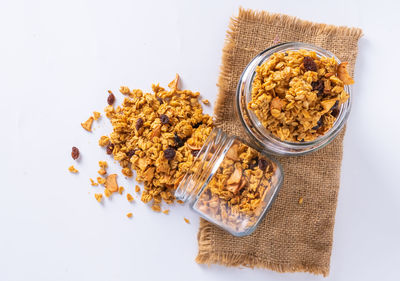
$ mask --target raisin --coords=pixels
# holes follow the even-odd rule
[[[286,52],[283,54],[286,56],[288,56],[288,53]]]
[[[195,157],[198,155],[199,151],[200,150],[191,150],[191,154]]]
[[[252,159],[250,164],[248,165],[248,169],[253,169],[258,166],[258,161],[260,160],[256,157],[257,158]]]
[[[144,122],[142,118],[138,118],[136,122],[136,130],[138,130],[143,126]]]
[[[193,128],[197,128],[204,123],[201,122],[201,121],[197,123],[192,126]]]
[[[317,123],[318,124],[311,129],[316,130],[317,130],[322,126],[323,122],[322,123],[322,118],[320,118]]]
[[[304,138],[300,140],[300,142],[304,142],[305,141]]]
[[[312,87],[312,90],[315,91],[315,90],[318,91],[317,95],[319,98],[322,94],[323,96],[324,86],[324,82],[323,80],[319,80],[315,82],[313,82],[311,83]]]
[[[158,102],[159,100],[160,105],[164,103],[162,98],[158,97],[157,98]]]
[[[313,59],[311,57],[307,56],[305,56],[303,62],[304,66],[307,71],[312,71],[316,72],[317,70],[317,66]]]
[[[109,144],[106,148],[106,152],[108,155],[112,154],[112,153],[114,149],[114,144],[113,143],[109,143]]]
[[[164,151],[164,156],[167,160],[171,160],[175,157],[176,153],[174,149],[171,147],[170,147],[165,150]]]
[[[160,117],[161,122],[164,126],[164,124],[168,124],[169,122],[170,121],[168,116],[164,114],[161,114]]]
[[[260,169],[264,171],[267,167],[268,165],[268,164],[267,160],[266,160],[262,158],[258,160],[258,165]]]
[[[177,144],[174,146],[178,148],[183,146],[185,142],[185,141],[178,136],[177,133],[175,133],[174,138],[175,143]]]
[[[134,153],[138,150],[136,149],[134,149],[129,151],[125,154],[130,158],[134,155],[136,154]]]
[[[113,105],[114,101],[115,103],[115,98],[114,94],[110,93],[107,99],[107,103],[110,105]]]
[[[72,147],[72,150],[71,155],[74,160],[78,159],[80,155],[79,149],[76,147]]]

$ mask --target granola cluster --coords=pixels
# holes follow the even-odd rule
[[[275,164],[270,161],[254,149],[239,141],[235,141],[228,151],[225,157],[207,186],[199,197],[194,207],[206,215],[237,231],[242,231],[254,224],[258,219],[262,212],[266,203],[264,200],[271,186],[271,179],[276,170]]]
[[[265,62],[257,68],[252,87],[251,100],[247,107],[254,112],[264,127],[274,135],[283,141],[296,142],[311,141],[324,134],[331,129],[339,113],[340,106],[350,97],[344,89],[344,85],[355,83],[346,70],[347,61],[338,65],[334,58],[324,57],[318,57],[314,51],[300,50],[275,53]]]
[[[167,86],[171,89],[167,90],[157,85],[152,85],[153,93],[145,93],[140,90],[131,90],[126,87],[121,87],[120,92],[126,96],[121,106],[115,107],[111,104],[105,108],[106,115],[110,120],[114,131],[108,136],[102,136],[99,141],[99,145],[106,147],[107,153],[112,155],[121,165],[123,174],[128,177],[132,176],[135,169],[137,175],[136,180],[144,183],[144,189],[142,193],[141,200],[146,203],[152,201],[152,209],[161,212],[160,203],[164,201],[169,204],[174,202],[174,191],[186,172],[190,167],[197,153],[212,130],[212,119],[209,115],[203,114],[199,99],[199,93],[186,90],[178,90],[179,75]]]

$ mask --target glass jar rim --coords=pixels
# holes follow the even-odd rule
[[[273,53],[291,50],[297,50],[304,49],[317,52],[317,56],[333,57],[339,65],[341,62],[333,53],[315,45],[299,42],[289,42],[275,45],[262,51],[253,58],[245,68],[240,77],[236,91],[235,108],[239,116],[239,118],[247,134],[257,141],[258,145],[266,149],[271,153],[277,155],[300,155],[312,152],[325,146],[336,137],[343,127],[347,120],[351,109],[352,99],[351,86],[346,84],[344,88],[349,95],[349,99],[341,105],[339,113],[334,123],[332,128],[328,130],[325,134],[312,141],[300,142],[294,142],[282,141],[267,130],[252,111],[247,109],[248,98],[248,94],[251,94],[252,84],[257,66],[263,64]],[[242,104],[243,95],[246,100],[244,106]],[[247,118],[243,117],[244,114]]]

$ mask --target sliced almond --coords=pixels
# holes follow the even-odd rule
[[[228,191],[232,192],[232,193],[236,194],[239,189],[240,189],[240,185],[238,184],[230,184],[232,185],[227,185],[227,187],[226,187]]]
[[[179,90],[178,86],[179,80],[179,76],[180,75],[176,74],[175,79],[171,81],[168,85],[168,86],[172,91],[176,91]]]
[[[284,100],[278,97],[276,97],[271,100],[271,106],[270,104],[271,109],[275,109],[280,111],[286,106],[287,102]]]
[[[336,103],[337,99],[329,99],[331,100],[327,100],[321,101],[321,104],[324,109],[322,112],[323,113],[325,113],[329,111],[334,105]]]
[[[189,144],[188,142],[187,145],[191,150],[200,150],[201,148],[202,147],[197,147]]]
[[[82,123],[81,124],[82,127],[86,130],[90,132],[93,130],[91,129],[94,118],[92,116],[90,117],[89,118],[89,119]]]
[[[231,175],[230,177],[227,181],[227,185],[239,184],[240,181],[242,176],[242,169],[237,167],[236,167],[234,171]]]
[[[158,126],[153,130],[151,134],[151,138],[155,137],[159,137],[161,133],[161,125]]]
[[[226,154],[226,157],[232,160],[236,160],[240,159],[238,157],[238,144],[235,144],[231,146],[231,147]]]
[[[143,173],[143,177],[145,181],[150,182],[151,182],[154,176],[155,168],[156,167],[150,167]]]
[[[106,179],[105,186],[109,191],[113,192],[117,192],[118,190],[117,178],[117,174],[110,174]]]
[[[349,74],[347,70],[347,68],[348,62],[344,62],[340,63],[337,69],[337,76],[338,76],[340,80],[342,80],[345,85],[349,85],[354,84],[354,80],[353,79]]]

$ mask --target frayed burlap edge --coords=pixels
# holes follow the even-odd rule
[[[266,11],[262,11],[246,10],[240,7],[238,17],[232,17],[229,24],[222,55],[222,64],[220,68],[220,75],[218,81],[219,93],[214,108],[214,116],[218,116],[222,114],[224,102],[229,93],[227,89],[231,79],[230,75],[233,69],[232,63],[234,57],[235,45],[237,41],[239,20],[261,22],[265,24],[278,25],[312,35],[325,34],[341,36],[349,36],[359,38],[362,36],[362,30],[358,28],[352,28],[311,22],[299,19],[295,17],[286,15],[270,13]],[[252,268],[263,268],[273,270],[279,272],[307,272],[315,274],[321,274],[326,277],[329,273],[330,268],[310,265],[298,265],[278,263],[274,263],[252,256],[236,253],[217,253],[213,252],[213,248],[212,241],[210,237],[213,229],[210,224],[201,219],[198,237],[199,248],[196,262],[200,264],[218,264],[230,267],[236,267],[240,266]]]

